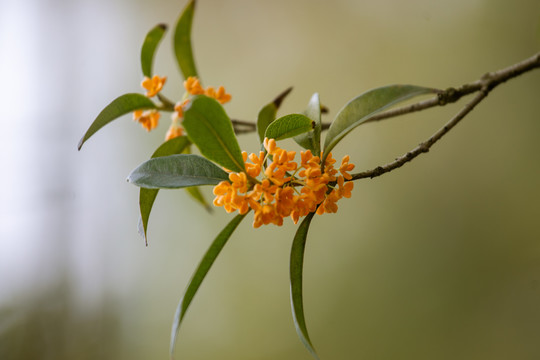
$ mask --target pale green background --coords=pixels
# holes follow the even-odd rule
[[[117,95],[140,90],[139,49],[147,30],[161,21],[173,25],[185,1],[0,0],[0,99],[3,119],[0,134],[0,359],[167,359],[172,315],[190,276],[209,243],[232,216],[219,209],[211,215],[193,203],[181,190],[160,193],[149,226],[150,247],[136,234],[138,188],[124,182],[127,174],[152,153],[164,136],[168,120],[165,116],[159,129],[149,135],[126,117],[106,127],[77,152],[76,144],[97,113]],[[501,86],[439,143],[411,163],[378,179],[356,181],[352,199],[341,200],[339,213],[315,218],[308,238],[305,268],[305,309],[311,336],[322,359],[540,359],[540,74],[538,70]],[[198,68],[208,85],[225,85],[234,98],[225,108],[234,118],[254,120],[259,108],[288,86],[295,86],[281,113],[302,111],[312,93],[318,91],[332,118],[346,101],[371,88],[398,82],[444,88],[475,80],[485,72],[499,69],[535,54],[540,48],[540,4],[537,0],[381,1],[265,1],[199,0],[193,38]],[[282,228],[270,226],[253,231],[249,215],[226,247],[198,293],[181,329],[176,356],[181,359],[311,359],[296,336],[290,312],[288,281],[288,255],[295,228],[288,219]],[[359,171],[384,164],[414,147],[444,124],[467,100],[457,104],[358,128],[333,151],[337,158],[349,153]],[[181,96],[181,80],[172,57],[169,34],[157,55],[155,71],[170,78],[163,92],[173,99]],[[255,135],[240,137],[242,149],[257,151]]]

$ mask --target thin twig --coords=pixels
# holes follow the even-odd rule
[[[398,168],[402,166],[424,152],[428,152],[432,145],[445,135],[477,105],[486,97],[490,90],[486,89],[477,94],[471,102],[470,102],[463,108],[446,124],[427,140],[419,145],[415,148],[398,158],[393,162],[383,166],[379,166],[374,169],[366,171],[360,173],[352,174],[352,180],[356,180],[364,178],[373,178]]]
[[[485,84],[489,87],[494,87],[513,78],[540,66],[540,52],[525,60],[513,65],[495,72],[485,74],[482,78],[476,81],[462,85],[456,88],[449,88],[438,93],[435,97],[412,104],[383,112],[372,117],[363,123],[374,122],[428,109],[437,106],[443,106],[447,104],[456,102],[467,95],[480,91]],[[322,130],[326,130],[331,125],[327,123],[322,123]],[[243,125],[252,124],[254,132],[256,128],[255,124],[245,121]],[[248,133],[247,129],[243,129],[242,133]]]
[[[360,173],[352,174],[352,180],[356,180],[364,178],[374,178],[391,171],[402,166],[424,152],[428,152],[432,145],[439,140],[447,133],[477,105],[497,86],[524,73],[540,67],[540,52],[535,55],[521,62],[504,69],[494,72],[485,74],[481,79],[469,84],[466,84],[456,89],[451,88],[438,95],[439,102],[434,105],[434,99],[429,100],[406,107],[380,114],[378,120],[425,109],[438,105],[442,106],[449,102],[454,102],[466,95],[479,91],[479,93],[448,122],[427,140],[389,164],[366,171]]]

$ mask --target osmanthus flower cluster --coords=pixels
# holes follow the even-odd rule
[[[183,135],[184,133],[181,123],[185,107],[189,104],[189,95],[205,95],[214,98],[221,104],[225,104],[231,100],[231,95],[226,92],[224,86],[219,86],[217,90],[213,87],[203,88],[198,77],[190,76],[184,82],[185,93],[182,100],[175,104],[173,113],[171,117],[171,124],[166,134],[165,139],[167,141]],[[139,122],[148,132],[154,129],[159,125],[160,112],[154,109],[148,110],[144,110],[138,109],[133,112],[133,120]],[[162,77],[155,75],[151,78],[145,76],[140,85],[147,91],[145,95],[150,98],[158,95],[162,89],[168,77]]]
[[[208,208],[208,203],[200,190],[200,186],[213,186],[214,205],[238,213],[215,238],[187,286],[185,294],[178,306],[171,334],[171,352],[172,356],[179,327],[194,296],[212,265],[234,231],[251,209],[254,213],[253,227],[257,228],[267,224],[283,225],[283,218],[290,217],[296,225],[302,218],[293,239],[290,258],[290,289],[293,317],[298,335],[310,353],[317,358],[305,325],[302,298],[302,273],[304,249],[310,224],[315,214],[336,213],[339,199],[351,197],[355,175],[349,173],[355,168],[346,155],[339,164],[330,153],[338,143],[354,129],[388,107],[415,96],[438,92],[434,89],[410,85],[392,85],[370,90],[346,103],[327,127],[321,123],[322,109],[318,93],[313,95],[304,112],[277,117],[277,113],[281,103],[290,91],[290,88],[262,107],[254,122],[231,120],[222,105],[232,100],[224,87],[203,87],[195,64],[191,42],[191,28],[196,0],[189,0],[174,29],[173,48],[176,60],[184,79],[185,94],[175,103],[161,93],[168,78],[154,74],[152,69],[155,52],[167,29],[167,25],[159,24],[148,32],[141,50],[141,68],[144,78],[141,84],[147,94],[129,93],[117,97],[99,113],[79,142],[79,148],[100,129],[112,121],[130,113],[148,132],[158,127],[161,112],[171,112],[171,123],[164,141],[147,160],[130,173],[128,180],[139,187],[140,231],[146,240],[150,213],[159,190],[163,188],[183,188],[199,203]],[[256,132],[263,151],[249,154],[241,151],[236,136],[239,132]],[[293,139],[302,149],[299,154],[278,147],[277,142],[284,139]],[[193,145],[199,150],[200,155],[192,153]],[[323,129],[327,131],[323,142],[321,134]]]
[[[311,150],[302,151],[300,166],[295,160],[296,151],[287,151],[278,147],[274,139],[264,138],[264,146],[266,152],[252,153],[248,156],[247,152],[242,153],[245,164],[246,172],[230,172],[228,181],[223,181],[214,187],[213,192],[216,196],[213,202],[215,206],[223,206],[228,213],[238,210],[240,214],[246,214],[250,208],[254,211],[254,220],[253,225],[256,229],[262,225],[273,224],[281,226],[285,217],[291,217],[295,224],[303,217],[315,211],[318,215],[337,212],[338,207],[336,203],[343,197],[350,198],[354,183],[344,181],[352,179],[349,173],[355,166],[349,162],[349,156],[344,157],[338,170],[334,168],[335,161],[330,153],[325,161],[325,166],[321,168],[321,158],[312,154]],[[261,174],[263,180],[256,180]]]

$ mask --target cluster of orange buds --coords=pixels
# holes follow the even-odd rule
[[[217,90],[213,87],[210,86],[205,89],[202,86],[199,79],[195,77],[188,77],[184,82],[184,86],[187,92],[192,95],[201,95],[203,94],[207,96],[215,99],[222,104],[229,102],[232,98],[230,94],[226,93],[224,86],[219,86]]]
[[[203,88],[198,77],[188,77],[184,82],[186,93],[183,100],[176,104],[171,119],[171,124],[165,136],[166,141],[183,135],[184,131],[181,125],[183,117],[184,110],[189,101],[188,97],[191,95],[205,95],[214,98],[223,105],[231,100],[231,95],[226,92],[224,87],[220,86],[217,90],[213,87]],[[134,120],[139,122],[147,131],[151,131],[159,124],[160,114],[157,110],[136,110],[133,114]],[[146,96],[150,98],[156,96],[162,89],[167,79],[168,78],[155,75],[151,78],[145,77],[140,85],[147,91]]]
[[[172,115],[172,122],[166,135],[166,140],[168,140],[183,135],[183,129],[181,126],[181,121],[183,118],[184,110],[189,102],[188,95],[205,95],[214,98],[223,105],[231,100],[231,95],[226,92],[224,87],[220,86],[217,91],[212,86],[205,89],[202,86],[199,79],[195,77],[188,77],[184,82],[184,86],[186,90],[186,95],[183,100],[177,103],[174,108],[174,112]]]
[[[297,153],[278,148],[274,139],[265,139],[263,143],[266,153],[261,151],[258,155],[243,153],[246,172],[230,172],[228,181],[223,181],[214,187],[213,193],[216,197],[213,202],[215,206],[223,206],[228,213],[238,210],[240,214],[245,214],[250,209],[254,209],[254,220],[253,225],[256,229],[262,225],[273,224],[281,226],[284,218],[290,216],[296,225],[300,218],[314,212],[320,215],[327,213],[335,213],[338,208],[336,203],[343,197],[350,198],[353,187],[352,177],[349,173],[355,166],[349,162],[349,156],[343,157],[339,170],[334,168],[335,161],[330,153],[321,168],[321,157],[313,155],[310,150],[301,153],[301,162],[299,166],[294,160]],[[255,179],[262,174],[262,180]]]

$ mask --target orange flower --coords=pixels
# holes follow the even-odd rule
[[[142,87],[147,90],[146,96],[148,97],[152,97],[156,95],[160,92],[167,78],[166,77],[162,77],[162,78],[157,75],[155,75],[151,78],[145,77],[141,84]]]
[[[352,179],[352,176],[347,172],[353,170],[355,166],[354,164],[349,164],[349,156],[347,155],[343,157],[340,168],[339,169],[340,173],[342,174],[345,179],[350,180]]]
[[[167,141],[174,138],[179,137],[183,135],[183,128],[173,122],[170,126],[167,132],[165,140]]]
[[[134,121],[138,121],[147,131],[153,130],[158,125],[160,117],[160,113],[155,110],[136,110],[133,114]]]
[[[336,177],[338,172],[334,167],[335,159],[329,154],[325,163],[325,169],[321,170],[320,157],[313,156],[310,150],[301,153],[301,161],[300,168],[294,160],[295,152],[284,150],[278,147],[274,139],[264,139],[263,145],[268,154],[261,151],[259,155],[243,152],[242,156],[246,166],[246,172],[235,173],[230,172],[228,181],[222,182],[214,188],[215,199],[213,203],[217,206],[224,206],[226,211],[230,212],[237,210],[242,214],[246,213],[250,208],[254,210],[254,220],[253,224],[255,228],[269,224],[282,225],[284,218],[290,216],[296,225],[300,218],[314,212],[320,215],[326,213],[335,213],[338,209],[337,202],[343,197],[350,197],[353,186],[353,182],[345,182],[346,177],[352,177],[347,173],[355,166],[349,163],[349,156],[344,157],[339,171],[343,174]],[[247,180],[249,175],[252,179],[263,173],[263,179],[255,184]],[[295,186],[301,186],[300,191],[296,190]],[[268,159],[269,165],[264,164]]]
[[[184,86],[187,92],[192,95],[197,95],[204,94],[205,92],[201,85],[199,80],[195,77],[188,77],[184,82]]]

